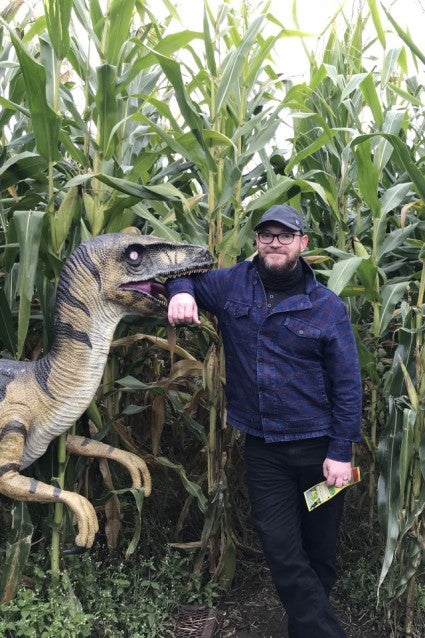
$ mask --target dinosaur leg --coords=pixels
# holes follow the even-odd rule
[[[61,502],[68,506],[74,514],[76,519],[78,529],[78,533],[76,537],[76,544],[79,548],[87,549],[92,546],[98,527],[97,517],[94,509],[90,502],[79,494],[67,491],[22,475],[16,470],[12,469],[3,473],[0,477],[0,493],[17,500],[35,502]]]
[[[142,479],[146,497],[151,493],[151,479],[149,471],[144,460],[132,453],[114,447],[95,440],[79,436],[69,435],[67,438],[67,450],[71,453],[76,455],[110,459],[122,464],[129,471],[132,481],[134,487],[138,488],[142,486]]]

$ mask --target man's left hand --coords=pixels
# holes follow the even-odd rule
[[[323,464],[323,473],[327,481],[327,485],[330,486],[343,487],[351,479],[352,473],[352,467],[351,462],[342,462],[326,458]]]

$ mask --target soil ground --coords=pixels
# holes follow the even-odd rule
[[[287,638],[286,616],[281,606],[270,579],[269,571],[264,564],[260,564],[256,575],[251,578],[250,582],[245,581],[243,585],[233,589],[231,598],[220,605],[217,630],[214,635],[215,638]],[[369,617],[353,618],[344,602],[344,592],[341,585],[335,591],[332,601],[338,617],[347,634],[347,638],[387,638],[386,634],[381,632],[377,627],[372,626],[372,622]]]

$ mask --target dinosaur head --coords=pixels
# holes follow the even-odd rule
[[[96,281],[91,281],[90,285],[98,285],[103,303],[119,306],[122,314],[140,314],[146,316],[163,316],[166,312],[165,281],[170,278],[209,270],[212,266],[212,257],[206,248],[199,246],[174,242],[151,236],[118,233],[96,237],[84,243],[80,248],[85,255],[84,263]]]

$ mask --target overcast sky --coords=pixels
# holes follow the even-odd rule
[[[313,34],[310,39],[305,40],[313,52],[317,51],[317,37],[335,14],[339,6],[343,4],[346,15],[350,16],[353,11],[359,6],[359,0],[297,0],[297,11],[300,30]],[[403,30],[409,32],[413,40],[418,46],[422,47],[425,22],[425,0],[382,0],[382,4],[390,11],[392,15]],[[290,69],[284,69],[291,76],[302,75],[308,67],[300,41],[296,39],[285,38],[279,45],[281,54],[290,60]],[[202,31],[203,0],[176,0],[175,4],[186,28]],[[293,0],[271,0],[270,12],[284,24],[289,29],[295,28],[292,17],[292,10]],[[398,36],[392,36],[394,30],[381,12],[384,26],[389,29],[387,44],[388,50],[402,44]],[[254,9],[264,4],[264,0],[252,0],[252,5]],[[213,7],[219,5],[219,0],[209,0],[209,5]],[[240,0],[235,0],[235,6],[240,7]],[[383,49],[377,48],[377,52],[380,56]],[[366,6],[366,0],[362,2]]]

